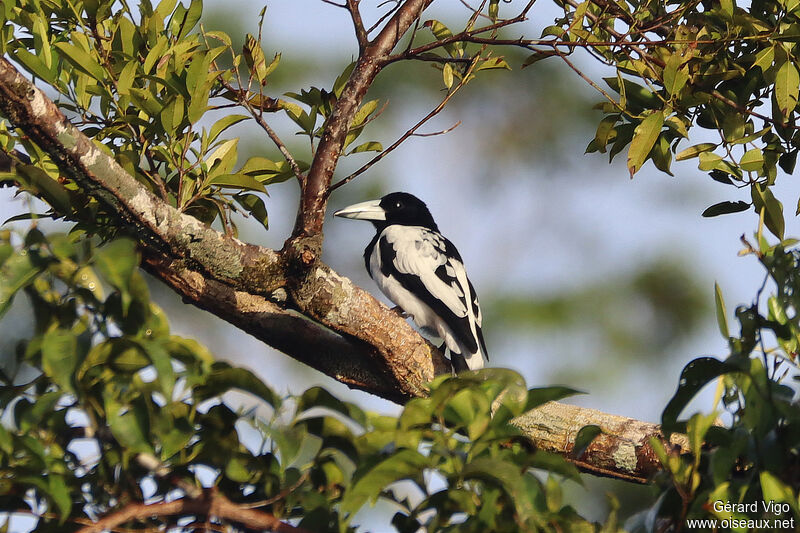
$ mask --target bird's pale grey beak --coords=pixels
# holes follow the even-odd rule
[[[334,216],[353,219],[386,221],[386,213],[383,208],[380,207],[380,200],[371,200],[349,206],[335,212]]]

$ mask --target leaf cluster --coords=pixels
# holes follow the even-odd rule
[[[798,406],[798,349],[800,345],[800,318],[796,312],[800,303],[800,253],[786,248],[785,243],[770,245],[759,231],[757,248],[747,250],[758,257],[766,272],[764,284],[754,304],[735,309],[740,333],[730,333],[722,292],[716,287],[718,328],[729,344],[730,354],[725,360],[705,356],[694,360],[682,370],[677,390],[662,414],[662,427],[665,432],[680,431],[688,436],[689,448],[684,455],[666,449],[660,441],[651,442],[665,467],[661,482],[664,492],[651,516],[664,515],[677,522],[690,518],[749,521],[761,519],[800,520],[800,410]],[[701,389],[716,381],[715,411],[706,414],[696,413],[686,420],[679,418],[682,411]],[[726,508],[718,502],[750,503],[750,507]],[[776,291],[762,302],[762,293],[768,283]]]
[[[699,168],[715,181],[751,190],[751,201],[724,201],[710,207],[703,215],[712,216],[754,208],[756,214],[764,210],[767,228],[782,240],[784,226],[782,205],[770,192],[780,169],[792,174],[800,145],[800,131],[797,126],[800,79],[797,43],[800,32],[800,6],[793,2],[755,2],[742,7],[731,1],[650,3],[589,0],[576,4],[563,2],[564,16],[543,31],[543,42],[559,44],[571,53],[570,42],[585,46],[598,60],[614,68],[617,75],[603,79],[605,86],[590,81],[606,98],[597,106],[605,115],[586,151],[608,153],[611,159],[627,147],[627,166],[632,177],[649,160],[661,171],[671,175],[671,162],[699,158]],[[712,139],[678,150],[682,141],[700,135]]]

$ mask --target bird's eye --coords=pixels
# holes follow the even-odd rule
[[[395,204],[395,208],[398,209],[402,208],[403,206],[402,202],[398,201]]]

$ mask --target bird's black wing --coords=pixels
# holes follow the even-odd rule
[[[436,232],[418,227],[409,227],[399,231],[406,231],[401,235],[382,236],[378,240],[382,274],[395,277],[400,284],[430,307],[436,315],[442,319],[461,345],[471,354],[477,353],[480,346],[486,354],[480,327],[480,313],[472,286],[468,279],[460,256],[452,243]]]

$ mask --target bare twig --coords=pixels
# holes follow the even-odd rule
[[[437,40],[431,43],[414,48],[410,48],[398,54],[391,55],[384,59],[384,63],[388,64],[399,60],[408,59],[418,54],[442,47],[448,44],[464,41],[466,37],[474,36],[480,34],[494,31],[526,20],[528,11],[532,8],[535,0],[530,0],[517,16],[478,28],[464,31],[447,38]]]
[[[415,134],[418,129],[441,111],[453,97],[467,82],[476,65],[480,59],[479,54],[471,59],[471,64],[464,74],[459,82],[443,99],[439,104],[424,117],[408,130],[386,149],[378,154],[356,171],[332,185],[328,190],[328,195],[336,189],[348,183],[366,171],[394,150],[407,139],[412,136],[428,136],[432,134]],[[460,121],[453,126],[445,130],[433,133],[435,135],[446,133],[459,125]]]
[[[459,120],[454,124],[448,128],[441,130],[433,132],[425,133],[415,133],[411,136],[420,137],[431,137],[441,135],[448,133],[456,128],[461,125],[462,121]]]
[[[401,0],[387,0],[376,7],[380,8],[386,4],[393,2],[396,4],[385,13],[367,30],[367,34],[371,33],[378,27],[388,18],[392,16],[397,9],[401,6]]]
[[[340,8],[347,9],[347,5],[342,4],[335,2],[332,0],[320,0],[324,3],[332,5]]]

